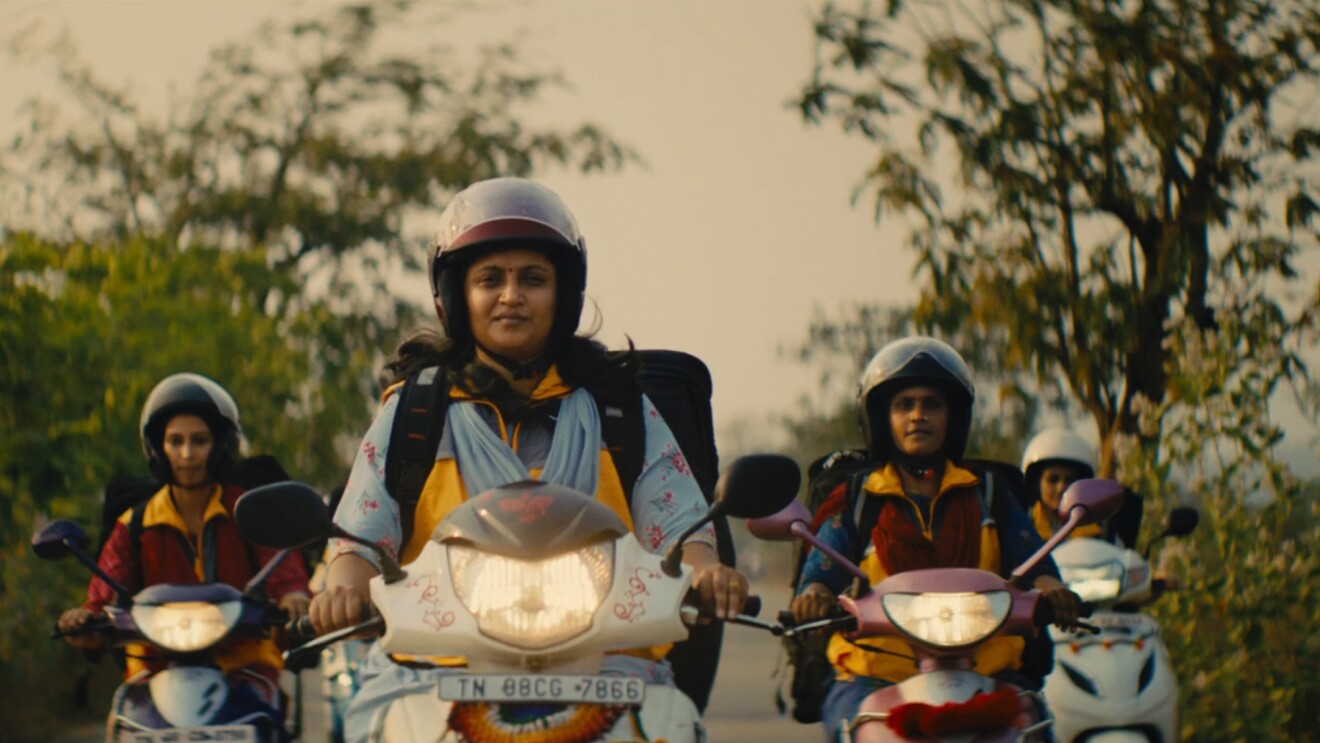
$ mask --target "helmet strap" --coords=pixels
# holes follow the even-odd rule
[[[923,480],[933,480],[946,458],[943,454],[920,456],[908,455],[896,449],[892,453],[893,462],[914,477]]]
[[[509,357],[496,353],[477,342],[476,346],[481,349],[484,354],[497,363],[511,374],[513,380],[517,381],[535,378],[547,371],[553,362],[549,355],[544,353],[526,362],[520,362]]]

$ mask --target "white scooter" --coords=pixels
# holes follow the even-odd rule
[[[658,741],[694,743],[705,739],[697,706],[675,687],[647,684],[644,679],[601,673],[607,652],[663,644],[687,638],[687,625],[698,620],[697,609],[683,604],[690,587],[690,570],[680,564],[682,542],[706,522],[718,516],[757,517],[778,511],[795,497],[800,475],[791,459],[753,455],[736,460],[724,473],[707,517],[683,534],[665,557],[647,553],[614,512],[595,499],[571,489],[534,481],[511,483],[468,500],[443,520],[417,559],[402,568],[378,548],[334,526],[320,497],[306,484],[287,482],[252,489],[237,502],[234,518],[245,537],[260,545],[299,545],[332,535],[368,545],[380,556],[383,572],[370,582],[371,598],[380,616],[357,626],[327,634],[288,654],[315,653],[344,637],[382,631],[380,649],[391,654],[465,657],[467,670],[445,675],[423,693],[404,694],[383,707],[372,722],[371,739],[393,743],[482,740],[533,741]]]
[[[1088,743],[1168,743],[1178,740],[1177,683],[1156,621],[1138,608],[1158,598],[1164,589],[1163,581],[1153,580],[1147,556],[1100,539],[1086,538],[1065,542],[1052,554],[1064,580],[1074,592],[1097,607],[1088,621],[1100,629],[1096,634],[1068,632],[1051,627],[1055,664],[1043,687],[1046,700],[1055,717],[1055,736],[1060,742],[1084,741]],[[1195,510],[1180,507],[1171,513],[1168,524],[1156,540],[1171,536],[1183,536],[1194,530],[1199,517]]]

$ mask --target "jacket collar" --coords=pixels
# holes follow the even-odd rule
[[[878,495],[906,496],[897,467],[891,462],[870,474],[864,484],[864,489]],[[977,486],[981,480],[971,471],[957,466],[951,461],[946,460],[937,497],[953,489]]]

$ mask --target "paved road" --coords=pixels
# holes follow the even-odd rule
[[[726,626],[720,668],[705,719],[710,743],[748,743],[770,741],[777,743],[819,743],[822,739],[820,725],[800,725],[787,715],[780,716],[774,706],[775,690],[782,678],[774,676],[781,655],[779,641],[767,632],[748,627]],[[761,618],[771,618],[778,610],[787,606],[788,587],[783,585],[755,584],[751,590],[762,597],[764,607]]]
[[[818,743],[821,738],[819,725],[805,726],[777,713],[774,706],[774,692],[780,679],[774,676],[780,653],[778,641],[766,632],[748,627],[730,626],[726,628],[720,669],[705,719],[710,743],[760,743],[767,740],[782,743]],[[326,740],[326,707],[320,696],[317,670],[305,672],[303,686],[305,706],[303,743],[320,743]],[[761,595],[765,609],[762,615],[768,617],[787,603],[787,586],[758,583],[752,590]],[[79,730],[52,743],[98,743],[104,734],[102,726]]]

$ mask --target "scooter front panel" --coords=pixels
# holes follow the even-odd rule
[[[891,688],[896,690],[902,702],[921,702],[933,705],[939,705],[952,702],[964,702],[977,694],[993,691],[997,685],[994,679],[968,671],[939,671],[931,673],[918,674],[894,686],[879,690],[877,694]]]
[[[163,670],[153,675],[148,683],[153,702],[163,718],[172,726],[181,728],[202,726],[208,724],[225,704],[229,694],[229,685],[225,677],[218,669],[194,666],[181,666]]]
[[[1073,740],[1091,731],[1102,731],[1111,736],[1127,735],[1120,740],[1148,740],[1147,731],[1156,729],[1165,740],[1176,740],[1177,722],[1177,683],[1156,623],[1145,614],[1097,614],[1102,632],[1088,636],[1055,635],[1055,667],[1044,686],[1047,701],[1056,718],[1056,737],[1063,741]]]
[[[402,695],[377,712],[370,739],[374,743],[405,741],[412,743],[449,743],[464,740],[504,740],[535,732],[537,739],[572,742],[662,740],[668,743],[704,743],[705,736],[699,713],[692,701],[676,688],[659,685],[647,685],[646,702],[640,707],[606,707],[600,706],[523,703],[519,705],[501,705],[497,703],[453,703],[442,700],[432,687],[422,693]]]
[[[141,743],[170,740],[211,740],[273,742],[281,740],[279,712],[271,707],[247,684],[236,684],[211,667],[179,666],[148,675],[142,674],[124,683],[116,692],[108,722],[108,740]],[[211,675],[219,676],[223,689],[211,685]],[[180,714],[189,710],[196,710],[189,714]]]
[[[903,704],[920,703],[936,707],[946,704],[966,702],[976,695],[993,691],[1007,691],[1017,694],[1022,693],[1018,687],[969,671],[938,671],[933,673],[919,674],[898,684],[879,689],[867,696],[860,705],[858,721],[852,735],[852,743],[896,743],[913,740],[947,743],[1015,743],[1023,739],[1023,730],[1039,722],[1039,717],[1028,700],[1023,700],[1024,709],[1016,725],[992,730],[981,730],[912,739],[906,738],[890,728],[886,721],[888,712]],[[1043,734],[1037,734],[1025,740],[1044,740]],[[876,716],[866,721],[868,715]]]

